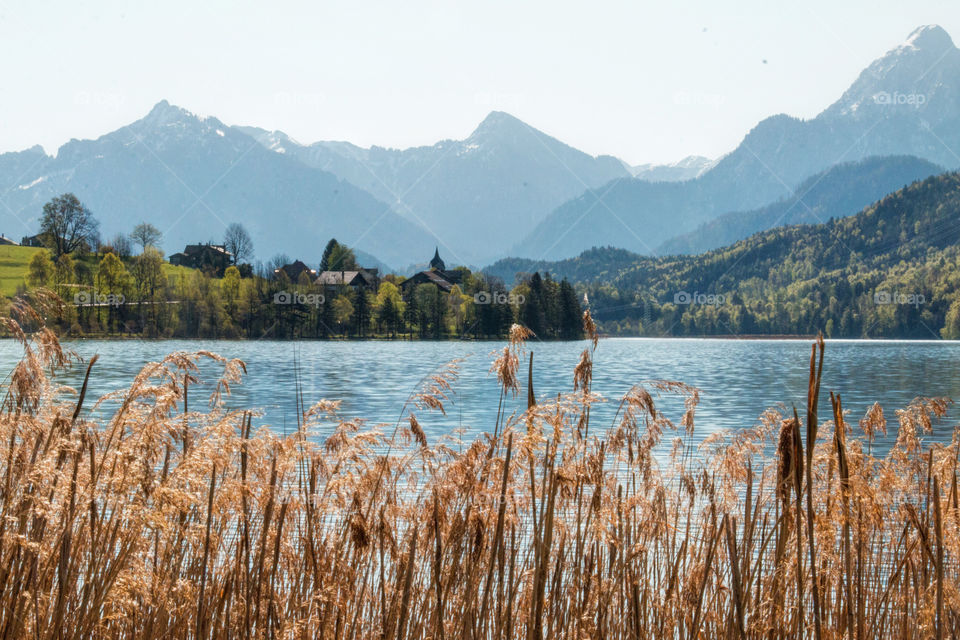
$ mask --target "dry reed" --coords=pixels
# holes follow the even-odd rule
[[[443,411],[456,367],[425,380],[391,433],[340,416],[332,401],[302,408],[302,425],[295,435],[282,439],[268,430],[253,431],[249,413],[223,410],[219,397],[245,372],[242,363],[208,353],[176,354],[144,368],[127,390],[112,395],[110,420],[92,423],[86,393],[58,387],[52,374],[70,359],[33,310],[20,304],[5,328],[23,345],[25,357],[8,378],[0,418],[0,639],[27,638],[443,638],[851,638],[948,638],[960,634],[958,440],[924,449],[923,436],[946,411],[945,399],[918,400],[897,413],[897,441],[884,457],[872,456],[873,435],[887,426],[878,404],[860,422],[868,447],[850,433],[840,398],[832,396],[832,422],[817,422],[824,344],[818,339],[811,360],[805,435],[798,416],[768,411],[752,429],[711,435],[696,449],[691,443],[698,392],[678,383],[653,382],[630,390],[609,430],[589,429],[595,333],[588,315],[584,324],[593,342],[579,360],[570,394],[536,399],[528,368],[526,413],[499,417],[488,433],[460,450],[445,439],[431,444],[412,409]],[[518,329],[494,366],[504,396],[520,393],[519,366],[527,333]],[[221,363],[224,377],[205,411],[187,397],[201,358]],[[686,412],[676,423],[656,408],[663,395],[683,396]]]

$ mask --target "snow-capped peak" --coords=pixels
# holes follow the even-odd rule
[[[912,31],[904,42],[870,64],[840,98],[820,115],[828,117],[851,115],[858,117],[870,117],[879,108],[886,109],[886,113],[893,113],[892,108],[925,110],[931,106],[937,95],[952,95],[950,87],[955,87],[960,67],[960,51],[955,46],[949,34],[938,25],[924,25]]]

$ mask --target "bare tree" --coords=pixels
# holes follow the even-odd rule
[[[109,243],[113,250],[112,253],[121,258],[129,258],[132,254],[132,248],[130,240],[127,236],[121,233],[117,233]]]
[[[141,246],[141,254],[145,251],[147,247],[159,248],[160,242],[162,238],[162,233],[153,225],[146,222],[142,222],[134,227],[133,231],[130,235],[132,240]]]
[[[231,253],[234,265],[250,261],[253,256],[253,242],[245,228],[240,223],[232,223],[227,228],[224,239],[224,245],[227,251]]]
[[[99,224],[90,211],[78,199],[73,193],[66,193],[53,199],[44,205],[40,232],[46,236],[46,241],[56,257],[64,254],[71,253],[92,243],[97,234]]]

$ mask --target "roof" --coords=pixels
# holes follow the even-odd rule
[[[300,260],[297,260],[292,263],[284,265],[274,270],[275,275],[283,271],[292,279],[298,278],[304,271],[313,276],[317,275],[317,271],[311,268],[306,264]]]
[[[182,253],[189,255],[194,255],[206,250],[210,250],[229,256],[230,252],[226,250],[225,246],[221,245],[207,244],[194,244],[192,245],[188,244]]]
[[[458,283],[460,278],[455,276],[456,272],[449,272],[432,269],[427,271],[422,271],[415,274],[401,283],[401,288],[419,284],[434,284],[443,291],[449,292],[454,284]]]
[[[316,280],[314,284],[319,284],[331,286],[338,285],[348,285],[352,286],[360,284],[371,285],[376,278],[377,274],[377,269],[360,269],[362,270],[342,271],[323,271]]]
[[[440,271],[445,271],[445,266],[444,261],[440,258],[439,254],[438,247],[436,247],[434,256],[431,260],[429,264],[432,269],[436,269]]]
[[[333,285],[350,284],[357,274],[357,271],[324,271],[319,276],[316,281],[316,284]]]

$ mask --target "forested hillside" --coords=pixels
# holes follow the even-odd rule
[[[765,231],[727,247],[696,256],[646,258],[611,249],[593,249],[573,259],[555,263],[533,262],[497,263],[498,274],[513,268],[531,268],[574,280],[589,299],[592,312],[607,333],[638,335],[710,335],[809,334],[822,330],[829,336],[935,338],[960,336],[960,173],[948,173],[918,182],[888,196],[854,216],[816,225],[797,225]]]
[[[817,224],[836,217],[843,217],[854,214],[888,194],[914,182],[941,173],[944,169],[928,161],[910,156],[887,156],[869,158],[862,161],[838,164],[803,181],[790,196],[758,209],[728,213],[703,224],[694,231],[671,239],[656,249],[657,255],[701,253],[731,244],[760,231],[792,224]]]

